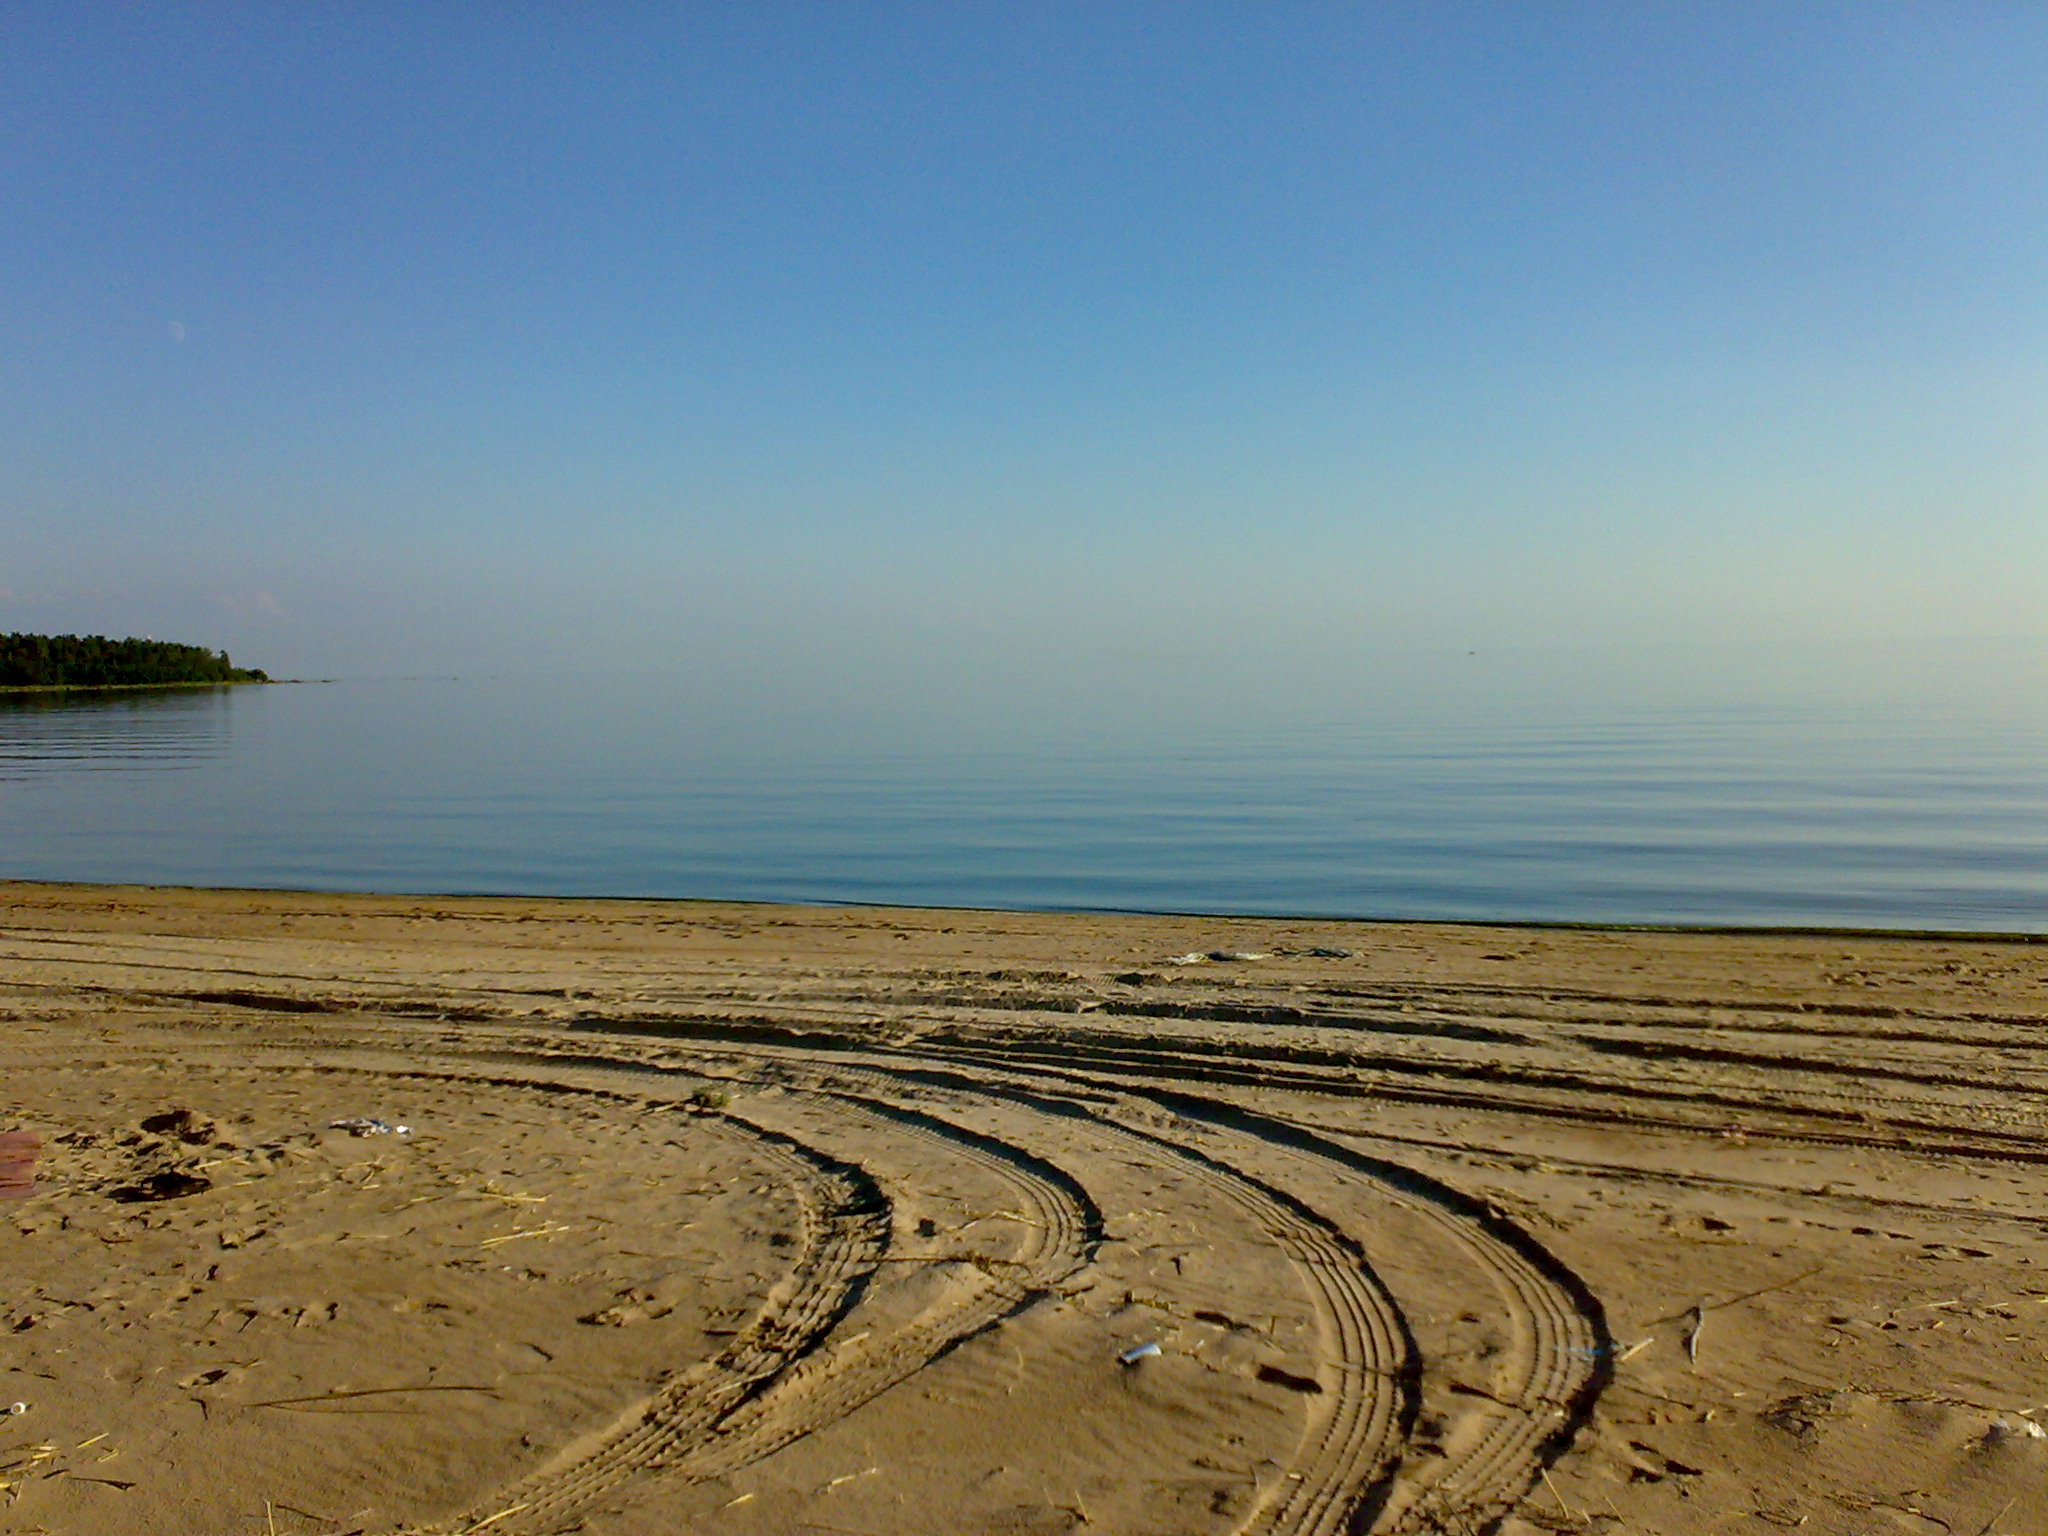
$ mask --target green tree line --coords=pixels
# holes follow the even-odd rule
[[[138,638],[116,640],[103,636],[45,635],[13,633],[0,635],[0,687],[89,687],[269,681],[264,671],[234,667],[227,654],[196,646]]]

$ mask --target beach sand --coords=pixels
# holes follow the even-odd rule
[[[0,884],[0,1130],[34,1136],[33,1189],[0,1200],[0,1410],[0,1533],[149,1536],[338,1533],[1159,1533],[1288,1532],[2024,1533],[2048,1530],[2047,944],[1951,938],[1696,933],[675,903],[383,897]]]

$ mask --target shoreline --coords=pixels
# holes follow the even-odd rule
[[[190,885],[123,881],[72,881],[0,877],[0,899],[10,890],[133,891],[171,894],[268,896],[460,903],[510,902],[591,905],[706,907],[826,913],[854,911],[1087,919],[1151,919],[1244,924],[1310,925],[1531,932],[1905,941],[2048,946],[2048,931],[1870,927],[1811,924],[1709,924],[1494,918],[1453,918],[1242,913],[1123,908],[962,907],[869,901],[795,902],[716,897],[383,890],[287,886]]]
[[[152,683],[86,684],[40,684],[0,685],[0,696],[11,696],[68,693],[150,692],[280,685],[303,681],[298,679],[241,679],[203,680]]]

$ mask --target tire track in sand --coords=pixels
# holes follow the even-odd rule
[[[559,1526],[581,1508],[696,1444],[727,1416],[816,1349],[858,1301],[889,1243],[887,1198],[862,1168],[826,1157],[802,1142],[733,1115],[718,1120],[753,1137],[759,1149],[784,1167],[800,1208],[802,1228],[797,1260],[732,1344],[712,1359],[686,1370],[650,1398],[629,1408],[604,1431],[573,1444],[543,1468],[452,1524],[457,1532],[490,1529],[512,1535]]]
[[[901,1084],[913,1082],[997,1097],[1049,1118],[1110,1154],[1136,1152],[1148,1163],[1169,1165],[1189,1175],[1242,1212],[1282,1250],[1303,1278],[1317,1315],[1324,1356],[1343,1362],[1333,1390],[1309,1398],[1310,1421],[1292,1467],[1262,1488],[1252,1510],[1236,1528],[1237,1536],[1331,1536],[1356,1528],[1358,1519],[1383,1502],[1415,1419],[1417,1360],[1414,1343],[1398,1305],[1373,1273],[1362,1248],[1332,1220],[1298,1196],[1198,1148],[1108,1117],[1064,1098],[1033,1091],[1032,1083],[872,1061],[864,1065],[833,1063],[829,1075]]]
[[[1034,1224],[1056,1227],[1070,1201],[1081,1210],[1080,1227],[1100,1240],[1102,1217],[1084,1188],[1055,1165],[1013,1144],[876,1096],[880,1091],[936,1088],[1020,1106],[1095,1144],[1106,1156],[1135,1150],[1154,1162],[1174,1162],[1255,1218],[1305,1275],[1324,1323],[1326,1356],[1339,1364],[1336,1390],[1303,1439],[1303,1454],[1237,1529],[1245,1536],[1372,1530],[1396,1535],[1493,1530],[1572,1439],[1608,1378],[1611,1347],[1598,1299],[1531,1235],[1482,1201],[1409,1167],[1226,1101],[1087,1069],[1015,1065],[997,1051],[876,1052],[820,1063],[815,1056],[771,1047],[713,1048],[694,1056],[740,1068],[733,1082],[760,1081],[760,1066],[801,1067],[815,1097],[933,1140],[944,1152],[1041,1170],[1018,1191]],[[1511,1344],[1483,1392],[1427,1381],[1400,1303],[1399,1269],[1376,1274],[1368,1260],[1376,1206],[1389,1201],[1435,1229],[1464,1274],[1483,1276],[1510,1328]],[[731,1452],[666,1458],[673,1471],[706,1478],[756,1461],[867,1401],[944,1351],[936,1318],[917,1338],[845,1373],[828,1350],[812,1352],[792,1378],[748,1405]],[[1098,1103],[1143,1102],[1167,1111],[1208,1140],[1130,1125],[1066,1096],[1064,1088]],[[535,1052],[523,1059],[547,1065],[663,1073],[683,1070],[634,1059]],[[1428,1457],[1405,1455],[1420,1410],[1454,1423]],[[1333,1184],[1348,1195],[1337,1217],[1299,1191]],[[1397,1405],[1380,1384],[1390,1377],[1401,1383]],[[974,1329],[955,1327],[954,1344]]]
[[[1362,1486],[1352,1500],[1346,1524],[1319,1524],[1327,1503],[1291,1499],[1245,1530],[1344,1530],[1368,1515],[1372,1531],[1491,1531],[1514,1508],[1545,1467],[1568,1447],[1608,1379],[1611,1345],[1599,1301],[1575,1274],[1524,1230],[1471,1196],[1408,1167],[1356,1151],[1296,1126],[1217,1100],[1168,1089],[1150,1089],[1085,1071],[1033,1068],[1035,1074],[1141,1098],[1220,1134],[1240,1148],[1237,1160],[1296,1165],[1295,1174],[1354,1188],[1371,1203],[1391,1199],[1433,1226],[1498,1295],[1514,1339],[1510,1355],[1496,1364],[1496,1389],[1485,1394],[1432,1392],[1427,1407],[1459,1422],[1436,1456],[1408,1459],[1393,1467],[1376,1499]],[[949,1062],[968,1057],[1005,1074],[1011,1070],[999,1053],[953,1053]],[[1372,1357],[1339,1353],[1346,1382]],[[1148,1139],[1204,1157],[1174,1138],[1145,1133]],[[965,1083],[958,1072],[914,1074]],[[1363,1263],[1364,1252],[1355,1240],[1344,1239]],[[1412,1410],[1403,1426],[1404,1438],[1413,1428]]]
[[[1610,1341],[1598,1299],[1559,1261],[1525,1232],[1482,1203],[1410,1168],[1368,1156],[1268,1117],[1190,1095],[1167,1093],[1148,1096],[1186,1116],[1259,1143],[1264,1155],[1313,1162],[1342,1185],[1369,1184],[1382,1199],[1397,1191],[1403,1207],[1436,1227],[1494,1287],[1512,1329],[1513,1348],[1495,1364],[1496,1386],[1489,1396],[1433,1391],[1431,1409],[1444,1412],[1443,1396],[1455,1395],[1464,1407],[1463,1419],[1441,1445],[1441,1455],[1405,1464],[1373,1529],[1390,1533],[1492,1530],[1516,1506],[1547,1464],[1568,1446],[1608,1379]]]
[[[925,1112],[838,1089],[815,1097],[901,1137],[928,1145],[939,1157],[972,1164],[998,1181],[1024,1209],[994,1213],[1020,1233],[1015,1252],[1003,1256],[891,1255],[938,1272],[937,1292],[907,1323],[813,1351],[762,1394],[717,1425],[718,1434],[672,1464],[675,1474],[698,1480],[731,1473],[845,1416],[1086,1267],[1102,1239],[1102,1212],[1078,1181],[1029,1151]],[[860,1326],[863,1312],[857,1309],[846,1321],[848,1329]]]
[[[755,1138],[789,1169],[793,1185],[810,1190],[801,1262],[745,1334],[717,1359],[692,1371],[451,1528],[527,1534],[562,1529],[598,1499],[634,1501],[636,1481],[675,1476],[696,1482],[755,1462],[859,1407],[1036,1293],[1023,1277],[1071,1274],[1102,1227],[1087,1190],[1034,1151],[852,1088],[940,1088],[1027,1109],[1113,1158],[1123,1153],[1189,1173],[1254,1220],[1302,1275],[1316,1307],[1324,1357],[1340,1363],[1334,1390],[1307,1400],[1310,1422],[1286,1476],[1267,1484],[1236,1529],[1244,1536],[1330,1536],[1351,1530],[1475,1532],[1493,1528],[1569,1438],[1604,1366],[1604,1328],[1557,1280],[1563,1266],[1483,1205],[1419,1174],[1228,1103],[1084,1070],[1017,1067],[995,1052],[865,1052],[821,1066],[814,1055],[715,1046],[702,1055],[763,1065],[798,1066],[821,1082],[780,1102],[808,1107],[761,1120],[708,1116]],[[1007,1176],[1028,1242],[1015,1253],[955,1277],[979,1282],[949,1292],[907,1328],[849,1356],[831,1342],[861,1307],[891,1249],[891,1204],[872,1168],[832,1156],[832,1126],[849,1115],[919,1141]],[[1367,1261],[1371,1203],[1393,1191],[1460,1245],[1508,1303],[1515,1365],[1493,1394],[1458,1401],[1463,1422],[1438,1457],[1407,1458],[1422,1397],[1420,1360],[1397,1297]],[[667,1075],[681,1070],[632,1056],[449,1050],[436,1054],[537,1066],[561,1088],[585,1071]],[[1169,1130],[1136,1126],[1076,1100],[1151,1104],[1179,1118]],[[1364,1198],[1333,1203],[1324,1194],[1333,1179]]]
[[[791,1294],[771,1300],[731,1347],[620,1416],[613,1425],[458,1521],[454,1530],[525,1533],[559,1529],[596,1500],[630,1493],[629,1484],[642,1476],[698,1481],[736,1471],[843,1417],[1085,1265],[1102,1238],[1102,1214],[1076,1180],[1027,1152],[921,1111],[838,1092],[797,1096],[800,1106],[823,1101],[836,1116],[855,1115],[898,1136],[931,1145],[943,1160],[971,1163],[996,1180],[1024,1210],[1004,1213],[1022,1236],[1013,1255],[951,1262],[935,1303],[864,1350],[867,1332],[841,1341],[874,1297],[877,1271],[893,1259],[920,1260],[893,1252],[892,1203],[872,1167],[837,1157],[817,1144],[815,1125],[772,1126],[729,1113],[713,1117],[753,1135],[791,1171],[793,1188],[810,1192],[799,1258],[783,1284]],[[579,1056],[573,1066],[646,1073],[650,1065],[625,1059],[606,1063]],[[536,1065],[563,1066],[541,1053],[513,1053]]]

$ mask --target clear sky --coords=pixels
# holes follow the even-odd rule
[[[325,675],[472,665],[989,666],[1175,670],[1226,653],[1276,667],[1332,664],[1387,648],[2048,635],[2048,5],[1970,3],[1130,3],[146,4],[26,2],[0,20],[0,628],[148,633],[212,644],[277,671]]]

